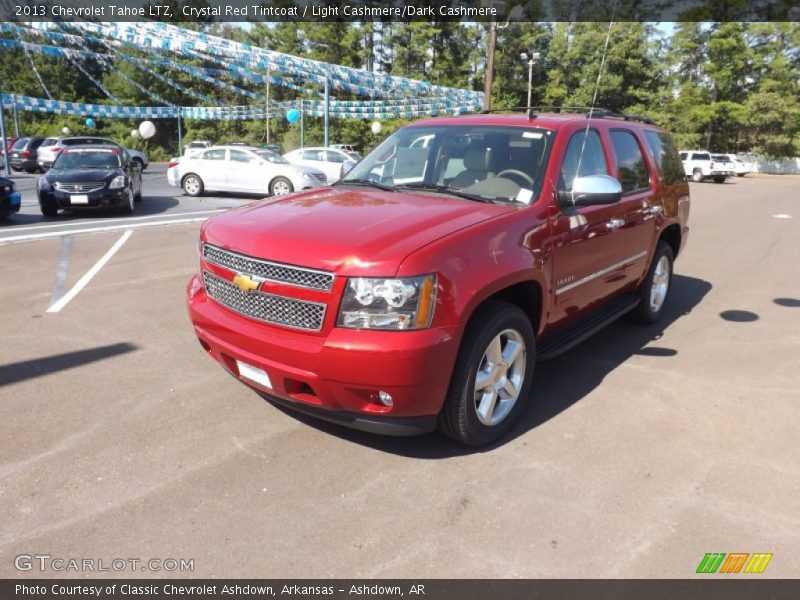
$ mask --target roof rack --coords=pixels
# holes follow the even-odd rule
[[[478,114],[486,114],[504,112],[526,112],[528,119],[532,119],[537,116],[537,112],[550,111],[558,113],[585,113],[585,118],[616,118],[628,121],[635,121],[650,124],[655,124],[654,120],[648,116],[619,113],[605,108],[578,106],[553,106],[539,105],[537,106],[522,106],[490,109],[478,111]]]
[[[655,124],[655,121],[650,117],[643,115],[638,115],[619,113],[603,109],[594,108],[596,109],[590,109],[586,114],[586,118],[616,118],[628,121],[635,121],[650,124]]]

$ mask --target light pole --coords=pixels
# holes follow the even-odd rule
[[[532,101],[532,72],[534,63],[538,60],[541,56],[539,52],[532,52],[529,57],[528,53],[522,52],[519,57],[523,60],[527,60],[528,68],[528,88],[527,103],[526,108],[530,108]]]

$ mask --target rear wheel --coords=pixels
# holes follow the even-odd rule
[[[454,370],[449,391],[439,418],[439,428],[455,441],[472,446],[483,446],[495,441],[508,432],[518,419],[524,408],[532,384],[535,353],[534,333],[530,320],[519,307],[505,302],[491,301],[478,310],[470,321],[464,336]]]
[[[714,179],[715,183],[721,184],[724,183],[726,178],[723,176],[715,176]]]
[[[269,190],[271,195],[276,196],[281,196],[289,194],[293,192],[293,186],[291,182],[287,178],[283,177],[277,177],[270,183]]]
[[[642,324],[652,324],[661,318],[670,290],[673,271],[673,264],[674,258],[671,246],[663,241],[659,241],[646,277],[637,290],[640,301],[636,308],[630,313],[633,320]]]
[[[187,195],[194,197],[200,196],[204,190],[204,185],[200,177],[195,174],[190,174],[185,176],[182,182],[182,188]]]
[[[699,169],[694,169],[692,176],[692,180],[695,182],[702,182],[704,178],[703,175],[702,170],[698,168]]]

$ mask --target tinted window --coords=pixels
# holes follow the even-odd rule
[[[573,135],[569,142],[561,168],[560,188],[567,191],[571,190],[575,178],[596,174],[608,174],[608,169],[601,141],[596,131],[592,130],[587,132],[582,131]]]
[[[56,170],[85,168],[90,169],[114,169],[120,167],[120,160],[119,156],[115,150],[104,150],[77,149],[62,151],[55,160],[52,168]]]
[[[334,151],[329,150],[327,153],[327,159],[329,162],[340,163],[344,163],[345,159],[344,155]]]
[[[230,150],[230,160],[238,162],[249,163],[254,157],[247,153],[242,151],[236,150]]]
[[[668,184],[675,184],[684,181],[684,170],[674,142],[671,136],[663,132],[649,131],[645,131],[645,138],[653,153],[657,167],[663,181]]]
[[[304,150],[302,156],[303,160],[315,160],[320,161],[324,160],[321,150]]]
[[[692,158],[694,160],[710,160],[710,155],[707,153],[693,153]]]
[[[14,144],[12,148],[12,149],[16,150],[20,150],[24,148],[28,142],[29,138],[19,138]]]
[[[203,153],[201,157],[204,160],[211,160],[220,161],[225,160],[225,149],[212,149],[214,150],[209,150]]]
[[[46,147],[54,145],[56,142],[56,140],[52,138],[47,138],[42,142],[41,147]]]
[[[622,186],[623,193],[627,193],[648,188],[650,183],[649,174],[646,164],[637,140],[631,132],[626,130],[612,130],[610,137],[616,156],[620,182]]]
[[[681,160],[686,160],[688,155],[686,152],[681,152],[680,155]]]

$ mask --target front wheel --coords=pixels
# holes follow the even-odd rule
[[[132,189],[128,192],[128,196],[125,202],[121,207],[121,212],[126,215],[134,214],[134,207],[135,197]]]
[[[674,256],[671,246],[663,241],[658,241],[655,253],[646,277],[635,293],[640,297],[639,305],[630,313],[633,320],[642,324],[649,324],[654,323],[660,319],[664,310],[671,286]]]
[[[524,408],[532,383],[535,360],[535,342],[531,321],[520,308],[507,302],[491,301],[477,311],[470,321],[460,348],[447,397],[439,417],[439,428],[455,441],[472,446],[487,445],[505,435],[518,419]]]
[[[692,176],[692,180],[697,183],[699,183],[703,181],[704,177],[701,169],[695,169],[693,172]]]
[[[270,194],[274,196],[282,196],[287,195],[293,192],[293,186],[290,180],[284,177],[277,177],[270,183],[269,190]]]
[[[58,206],[55,204],[44,203],[39,205],[43,216],[48,217],[53,217],[57,216],[58,210]]]

